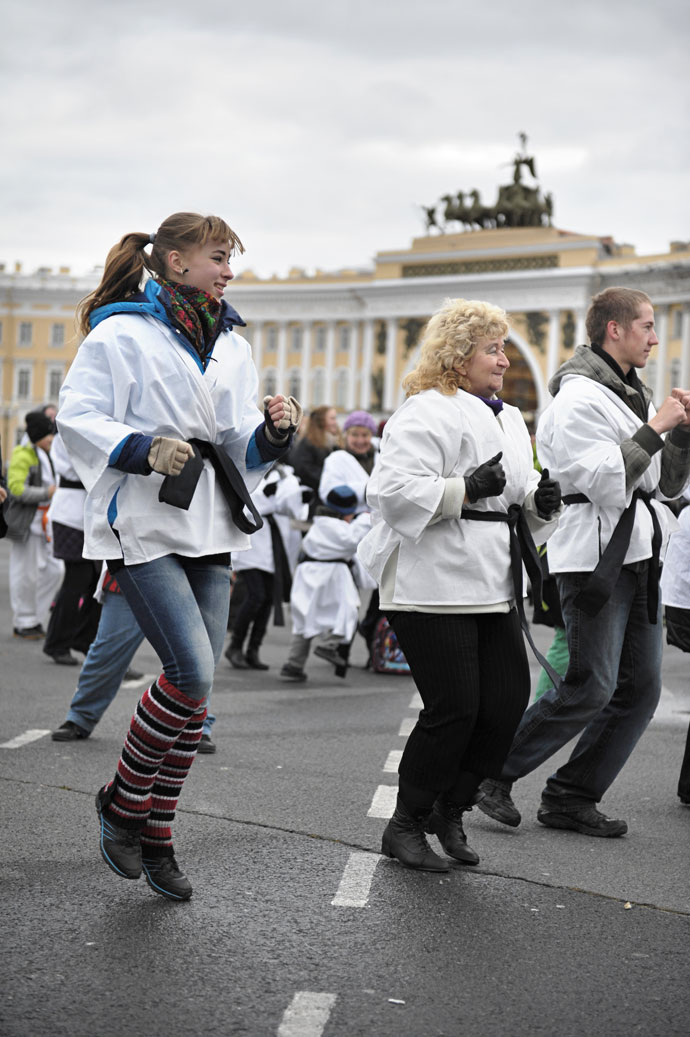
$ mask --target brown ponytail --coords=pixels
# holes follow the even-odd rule
[[[245,250],[238,236],[221,218],[190,213],[176,213],[165,219],[155,234],[136,232],[127,234],[108,253],[101,281],[98,287],[81,301],[77,309],[78,330],[85,336],[90,330],[90,315],[98,307],[126,299],[140,290],[145,272],[163,277],[167,277],[166,264],[168,253],[173,250],[185,251],[191,247],[204,245],[209,241],[229,242],[231,254]],[[153,246],[150,257],[144,250],[153,237]]]

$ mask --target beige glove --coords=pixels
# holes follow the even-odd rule
[[[299,426],[303,415],[303,409],[296,399],[291,396],[282,400],[282,416],[270,415],[269,406],[274,397],[266,396],[263,401],[266,430],[266,435],[270,442],[279,445],[283,443],[291,433],[295,432]]]
[[[152,445],[147,458],[149,464],[153,470],[164,475],[176,476],[180,474],[187,460],[193,456],[194,451],[189,443],[171,438],[158,436],[153,438]]]

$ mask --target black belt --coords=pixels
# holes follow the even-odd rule
[[[596,567],[592,572],[574,600],[574,605],[592,617],[596,616],[610,597],[622,569],[633,532],[637,502],[642,501],[651,515],[653,530],[651,549],[652,555],[649,561],[647,589],[647,605],[649,622],[653,624],[657,623],[659,596],[660,555],[662,534],[656,511],[651,504],[652,494],[636,488],[633,493],[630,505],[623,511],[607,545]],[[577,493],[563,496],[562,500],[567,505],[579,503],[593,503],[585,495]]]
[[[319,559],[309,556],[303,552],[301,552],[299,557],[298,564],[305,562],[315,562],[323,564],[333,564],[337,563],[344,564],[351,568],[353,565],[353,559],[337,558]]]
[[[159,492],[159,501],[166,503],[184,510],[188,510],[204,466],[203,459],[208,458],[213,466],[220,489],[227,502],[231,512],[234,524],[243,532],[251,534],[263,527],[263,520],[255,506],[239,471],[227,453],[214,444],[194,438],[188,441],[194,452],[194,456],[188,459],[179,475],[165,477]],[[244,513],[245,507],[250,512],[253,522]]]
[[[540,602],[542,597],[542,571],[539,556],[522,507],[517,504],[511,504],[507,512],[473,510],[462,508],[461,518],[478,521],[503,522],[508,524],[509,534],[511,574],[517,610],[523,632],[537,660],[546,671],[555,688],[560,687],[561,677],[539,651],[534,643],[524,609],[522,567],[524,562],[531,584],[534,600]]]
[[[280,530],[273,514],[271,514],[266,517],[270,529],[274,566],[273,596],[274,616],[274,626],[285,626],[282,606],[283,602],[290,602],[292,579],[287,555]]]
[[[86,490],[82,482],[78,480],[72,480],[68,479],[63,476],[59,476],[59,488],[73,489],[78,490]]]

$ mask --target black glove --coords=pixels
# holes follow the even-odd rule
[[[502,492],[506,484],[505,472],[500,462],[502,451],[488,461],[482,464],[469,476],[465,476],[465,491],[470,502],[474,503],[480,498],[496,496]]]
[[[312,500],[314,496],[314,489],[307,487],[302,489],[302,504],[309,504]]]
[[[277,491],[278,481],[276,480],[270,483],[265,485],[263,492],[265,496],[269,497],[275,495]]]
[[[543,518],[548,518],[559,508],[561,501],[561,492],[559,483],[549,477],[548,469],[543,469],[540,481],[534,493],[534,498],[538,513]]]

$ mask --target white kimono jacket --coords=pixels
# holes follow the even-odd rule
[[[370,517],[368,513],[357,516],[350,524],[338,518],[316,515],[311,528],[303,540],[303,552],[310,557],[324,561],[303,561],[296,567],[291,594],[291,609],[293,632],[307,638],[331,631],[348,641],[355,635],[360,599],[355,580],[349,566],[340,561],[328,562],[329,559],[354,559],[358,544],[370,528]]]
[[[296,562],[296,553],[293,546],[289,521],[292,518],[299,520],[306,520],[308,512],[308,505],[302,503],[302,486],[290,467],[277,466],[266,475],[252,495],[252,500],[259,513],[263,516],[273,516],[278,526],[291,570]],[[261,529],[250,536],[250,550],[239,553],[233,560],[233,570],[238,571],[255,568],[268,573],[275,573],[274,557],[270,524],[266,521]],[[264,492],[265,486],[276,484],[276,492],[268,496]],[[297,541],[302,542],[298,533]]]
[[[670,537],[661,579],[662,600],[665,605],[690,610],[690,504],[682,510],[678,519],[679,529]]]
[[[432,389],[409,397],[385,425],[379,463],[368,485],[367,499],[374,512],[372,529],[359,546],[358,557],[379,584],[387,561],[398,547],[394,601],[404,605],[457,606],[490,605],[508,602],[515,597],[510,570],[508,523],[461,519],[457,513],[442,517],[440,512],[447,480],[462,479],[500,451],[507,481],[502,495],[482,499],[467,507],[476,510],[507,512],[512,503],[522,504],[538,484],[540,476],[534,468],[530,435],[518,409],[505,404],[499,418],[479,398],[460,390],[450,397]],[[537,542],[544,542],[557,522],[529,518]],[[457,497],[464,497],[464,482]]]
[[[324,462],[319,487],[319,497],[324,504],[330,490],[338,486],[348,485],[355,493],[358,501],[357,514],[369,510],[366,501],[366,488],[370,477],[354,456],[344,449],[337,449],[327,456]],[[378,452],[374,459],[373,476],[378,460]]]
[[[78,530],[84,530],[84,505],[87,493],[82,489],[60,487],[58,481],[56,490],[51,500],[48,511],[48,518],[50,522],[54,521]],[[57,480],[61,477],[71,481],[79,481],[79,477],[72,464],[59,434],[54,437],[51,447],[50,455]]]
[[[108,465],[113,450],[132,432],[188,440],[194,437],[220,445],[228,452],[251,492],[270,466],[265,465],[248,471],[245,464],[247,444],[263,417],[256,405],[258,378],[248,342],[234,331],[223,332],[216,341],[212,358],[203,374],[190,352],[164,324],[149,315],[118,313],[102,321],[83,341],[61,390],[57,424],[73,464],[88,493],[84,514],[85,557],[96,559],[124,558],[126,564],[138,564],[175,552],[193,557],[248,548],[250,538],[233,524],[228,505],[216,485],[215,472],[207,459],[188,511],[157,501],[163,476],[154,472],[148,476],[124,473]]]
[[[643,422],[612,389],[583,375],[569,374],[564,376],[557,394],[540,419],[537,431],[537,448],[540,461],[560,483],[562,494],[584,493],[593,503],[567,505],[557,530],[549,541],[548,558],[550,572],[590,571],[594,570],[624,509],[629,505],[635,487],[650,492],[657,491],[661,470],[661,452],[657,452],[634,488],[626,489],[625,467],[620,445],[640,428]],[[652,520],[646,505],[638,501],[632,535],[624,564],[642,561],[651,556]],[[676,528],[676,518],[658,499],[651,502],[659,520],[663,536],[661,555],[663,559],[669,532]],[[653,417],[654,409],[650,404],[649,414]]]

